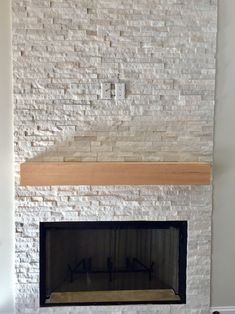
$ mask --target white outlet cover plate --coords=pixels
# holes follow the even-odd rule
[[[111,99],[111,83],[101,83],[101,99]]]
[[[117,100],[121,100],[125,99],[125,83],[116,83],[115,86],[115,97]]]

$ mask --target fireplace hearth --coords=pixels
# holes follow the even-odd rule
[[[187,221],[160,221],[156,222],[146,221],[107,221],[105,222],[46,222],[40,224],[40,306],[107,304],[158,303],[167,304],[186,303],[186,277]]]

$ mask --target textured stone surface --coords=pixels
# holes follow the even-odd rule
[[[217,14],[217,1],[212,0],[13,0],[13,59],[15,126],[16,194],[16,276],[17,288],[16,303],[17,313],[120,313],[202,314],[209,312],[210,281],[211,187],[160,187],[61,187],[27,188],[18,186],[19,164],[28,159],[74,161],[78,160],[167,161],[212,161],[215,61]],[[38,300],[38,227],[40,221],[115,220],[189,220],[187,295],[187,305],[146,305],[136,306],[96,307],[39,309]],[[126,99],[120,101],[100,99],[100,83],[105,82],[115,83],[119,81],[126,83]]]
[[[138,186],[134,187],[126,186],[100,187],[66,187],[36,188],[28,188],[22,187],[17,189],[18,204],[16,214],[16,256],[17,294],[17,313],[52,313],[67,313],[64,308],[60,310],[38,309],[39,245],[39,221],[84,221],[89,220],[93,221],[116,220],[188,220],[188,228],[187,305],[179,306],[140,305],[135,307],[131,306],[87,308],[81,307],[73,308],[71,313],[91,313],[91,310],[112,313],[127,313],[130,309],[136,314],[148,312],[150,308],[154,313],[177,313],[175,309],[180,309],[179,313],[200,313],[200,309],[208,312],[210,299],[210,256],[211,234],[211,187],[201,186],[196,187],[186,186],[182,187],[166,186]]]
[[[207,0],[140,0],[98,0],[94,1],[58,0],[51,1],[33,0],[13,0],[14,87],[16,119],[17,159],[22,160],[30,158],[50,160],[191,160],[211,160],[214,99],[214,91],[216,28],[216,2]],[[100,83],[107,81],[114,83],[119,80],[126,83],[127,98],[122,101],[100,99]]]

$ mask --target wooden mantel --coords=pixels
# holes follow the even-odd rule
[[[39,186],[62,185],[208,185],[211,181],[211,167],[209,163],[199,162],[26,162],[21,165],[21,173],[20,184],[24,186]]]

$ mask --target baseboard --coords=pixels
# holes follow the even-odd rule
[[[220,314],[235,314],[235,307],[213,307],[212,306],[211,311],[212,314],[217,311]]]

